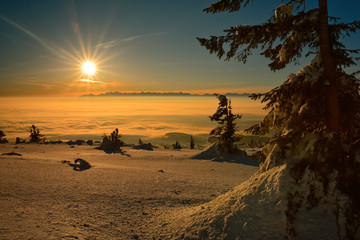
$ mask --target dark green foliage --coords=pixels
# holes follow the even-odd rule
[[[236,122],[235,124],[236,119],[240,119],[242,115],[234,114],[232,113],[232,109],[231,102],[226,96],[218,94],[213,94],[219,99],[219,105],[217,111],[213,115],[209,117],[212,121],[217,121],[219,125],[210,132],[210,135],[215,137],[219,139],[219,144],[221,152],[230,153],[234,153],[236,150],[234,143],[240,141],[241,137],[235,135],[236,129]]]
[[[173,149],[179,150],[183,148],[182,147],[178,141],[177,140],[175,144],[173,144]]]
[[[319,27],[318,8],[307,11],[300,10],[305,1],[296,1],[288,0],[284,5],[280,6],[274,11],[274,15],[266,22],[260,25],[239,25],[223,31],[227,34],[220,36],[212,36],[208,39],[202,38],[198,38],[200,44],[208,49],[210,53],[215,53],[220,58],[225,57],[225,61],[232,58],[245,63],[248,56],[252,55],[252,50],[260,48],[264,56],[272,61],[269,65],[272,70],[278,70],[284,68],[288,63],[295,62],[297,63],[297,59],[303,55],[307,56],[307,55],[318,51],[319,45],[318,37]],[[329,27],[330,31],[334,58],[339,69],[345,67],[355,64],[353,60],[358,58],[352,58],[350,54],[359,53],[359,50],[348,50],[338,39],[348,36],[360,29],[360,21],[355,21],[347,24],[343,23],[338,23],[339,19],[335,18],[329,18],[334,21]],[[232,12],[239,10],[241,6],[246,7],[250,1],[239,0],[235,1],[223,0],[214,3],[208,8],[203,10],[206,12],[216,13],[226,11]],[[305,54],[303,52],[304,48],[308,49]]]
[[[107,136],[105,133],[102,141],[100,146],[99,149],[106,150],[120,150],[120,147],[125,144],[124,143],[121,139],[121,134],[120,136],[119,131],[117,128],[109,135],[111,136]]]
[[[241,7],[245,7],[249,4],[250,0],[225,0],[221,1],[215,2],[208,8],[204,9],[205,12],[210,13],[219,13],[225,11],[233,12],[238,11]]]
[[[7,135],[1,130],[0,131],[0,144],[3,143],[8,143],[8,140],[5,138],[3,138]]]
[[[192,149],[196,148],[195,147],[194,140],[192,136],[190,136],[190,144],[189,148]]]
[[[35,125],[32,125],[29,131],[30,131],[30,137],[29,135],[30,140],[28,140],[32,143],[39,143],[43,141],[45,141],[45,139],[43,135],[41,134],[40,133],[39,127],[38,129]]]

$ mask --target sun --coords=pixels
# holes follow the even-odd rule
[[[83,63],[82,68],[84,74],[89,75],[93,75],[91,76],[95,75],[96,70],[96,66],[94,62],[88,61],[87,61]]]

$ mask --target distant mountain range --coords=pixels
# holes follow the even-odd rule
[[[126,96],[211,96],[214,94],[205,93],[207,94],[195,94],[180,92],[107,92],[101,94],[95,95],[93,94],[83,95],[80,97],[107,97]],[[224,94],[224,95],[232,97],[247,97],[251,95],[250,93],[244,93],[238,94],[240,93],[228,93]]]

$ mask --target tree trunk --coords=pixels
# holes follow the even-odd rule
[[[326,116],[328,132],[338,132],[338,134],[340,130],[339,123],[339,113],[338,92],[336,84],[335,66],[332,54],[331,53],[332,47],[330,43],[330,36],[328,23],[328,19],[327,0],[319,0],[319,38],[320,52],[322,60],[324,71],[323,77],[326,84],[326,104],[327,116]]]

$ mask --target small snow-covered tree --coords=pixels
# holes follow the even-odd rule
[[[38,129],[35,125],[32,125],[29,131],[30,133],[30,142],[34,142],[38,143],[44,140],[44,136],[41,134],[40,133],[39,127]]]
[[[360,237],[360,195],[353,189],[360,189],[360,84],[355,73],[351,74],[344,71],[345,68],[356,64],[358,50],[347,49],[342,42],[343,38],[349,36],[360,29],[360,21],[346,23],[340,22],[340,18],[328,17],[327,0],[319,0],[317,9],[305,10],[305,0],[284,0],[282,5],[275,9],[274,14],[269,20],[260,25],[239,25],[226,30],[224,36],[213,36],[208,39],[198,38],[199,43],[212,53],[226,60],[234,59],[245,63],[252,50],[260,48],[263,56],[271,60],[269,67],[274,71],[285,68],[289,63],[296,62],[303,56],[316,55],[313,60],[296,74],[291,74],[283,84],[264,94],[255,94],[250,97],[264,101],[269,112],[260,123],[247,130],[254,134],[267,134],[271,128],[275,135],[263,149],[260,166],[261,171],[265,172],[283,163],[293,179],[294,188],[287,193],[288,209],[286,215],[288,222],[286,238],[296,237],[296,230],[293,226],[297,211],[302,205],[310,209],[322,202],[331,206],[336,214],[339,239],[355,239]],[[249,4],[251,0],[219,0],[203,11],[210,13],[235,12]]]
[[[236,150],[235,142],[240,141],[241,137],[235,135],[236,129],[236,119],[240,119],[242,115],[234,114],[232,112],[231,100],[224,95],[214,94],[219,100],[219,105],[217,111],[213,115],[209,117],[212,121],[217,121],[219,125],[212,130],[210,134],[218,139],[219,145],[222,152],[233,154]]]

